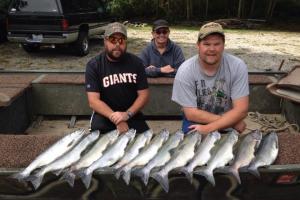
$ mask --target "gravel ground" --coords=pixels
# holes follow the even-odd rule
[[[226,51],[244,59],[251,71],[260,70],[277,70],[284,59],[282,70],[286,71],[290,70],[293,66],[300,64],[300,32],[294,32],[272,31],[252,30],[226,30]],[[103,41],[99,37],[90,39],[90,55],[83,57],[77,57],[72,55],[69,48],[65,47],[57,48],[53,49],[49,48],[43,48],[40,52],[32,54],[27,53],[17,44],[8,42],[0,45],[0,68],[12,70],[18,69],[25,70],[36,70],[40,69],[55,70],[84,70],[85,66],[89,59],[93,57],[103,50]],[[197,53],[195,43],[197,37],[198,31],[197,27],[188,28],[176,27],[171,27],[171,31],[170,38],[182,47],[185,57],[188,58]],[[128,51],[138,54],[150,41],[151,37],[151,29],[148,27],[128,28],[128,34],[129,38],[128,47]]]

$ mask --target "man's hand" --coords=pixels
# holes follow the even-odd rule
[[[127,132],[129,129],[127,122],[120,122],[120,123],[116,125],[116,127],[120,134]]]
[[[118,125],[120,122],[124,122],[128,120],[129,118],[128,114],[126,113],[128,112],[114,112],[110,115],[109,119],[116,125]]]
[[[151,65],[147,67],[146,68],[146,69],[157,68],[155,66]]]
[[[171,73],[175,71],[175,69],[169,65],[167,65],[165,66],[160,68],[161,73]]]
[[[246,124],[243,120],[239,122],[232,127],[240,133],[242,133],[246,128]]]
[[[204,125],[196,124],[198,125],[194,124],[196,125],[192,125],[188,127],[190,130],[196,130],[202,134],[207,134],[213,131],[208,125]]]

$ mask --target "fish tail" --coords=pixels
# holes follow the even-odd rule
[[[159,182],[162,187],[165,191],[166,192],[170,191],[169,190],[168,176],[169,175],[163,172],[164,171],[161,171],[157,172],[151,175],[151,177],[155,179],[158,183]]]
[[[239,184],[241,184],[241,181],[238,169],[233,167],[227,166],[223,167],[221,170],[220,168],[220,172],[228,174],[232,174],[236,179]]]
[[[190,181],[191,184],[193,181],[193,169],[192,169],[189,167],[181,167],[183,168],[179,168],[179,171],[185,174],[186,178]]]
[[[76,176],[72,171],[66,171],[61,178],[61,179],[66,180],[71,187],[74,187],[74,184]]]
[[[120,168],[116,171],[115,176],[118,180],[123,172],[123,168]]]
[[[145,185],[145,187],[148,183],[150,172],[151,171],[146,168],[141,168],[143,169],[139,169],[134,172],[135,175],[140,177]]]
[[[27,176],[28,178],[28,174],[25,174],[21,172],[22,173],[16,173],[10,176],[10,178],[15,179],[17,179],[19,182],[23,181]]]
[[[196,174],[198,174],[204,176],[207,180],[208,181],[214,186],[215,186],[215,180],[213,174],[213,170],[210,169],[206,167],[201,169],[200,169],[194,172]]]
[[[123,179],[128,186],[130,181],[131,175],[131,168],[127,168],[129,169],[125,168],[123,171]]]
[[[41,184],[44,176],[43,174],[38,175],[37,173],[36,175],[32,175],[27,177],[25,180],[31,182],[33,186],[35,189],[36,191]]]
[[[249,166],[248,171],[250,173],[254,175],[255,177],[260,178],[260,174],[257,167],[253,166]]]
[[[92,177],[92,173],[88,173],[87,169],[81,169],[83,170],[79,170],[77,174],[78,174],[78,175],[81,179],[87,189],[89,188],[91,181]]]

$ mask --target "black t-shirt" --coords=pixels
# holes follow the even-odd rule
[[[138,57],[130,53],[126,53],[119,62],[112,62],[108,60],[104,52],[94,58],[87,64],[85,76],[86,90],[88,92],[99,92],[100,94],[101,100],[105,102],[113,111],[126,111],[133,103],[137,99],[137,90],[142,90],[148,88],[147,80],[142,62]]]

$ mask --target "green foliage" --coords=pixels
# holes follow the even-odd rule
[[[0,0],[0,11],[6,12],[8,8],[9,4],[11,0]]]

